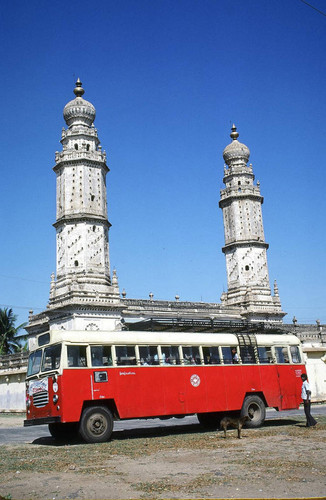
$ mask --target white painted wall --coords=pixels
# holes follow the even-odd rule
[[[25,411],[25,379],[26,371],[15,372],[9,373],[0,373],[0,412],[8,411],[12,412]]]

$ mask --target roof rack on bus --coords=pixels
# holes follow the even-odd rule
[[[192,332],[199,332],[238,333],[242,332],[259,333],[267,333],[271,334],[280,333],[285,334],[284,330],[279,329],[275,326],[267,325],[262,322],[256,323],[252,323],[245,321],[206,319],[178,318],[150,318],[137,321],[128,321],[128,319],[124,319],[124,329],[131,331],[174,331],[178,332],[183,331]]]

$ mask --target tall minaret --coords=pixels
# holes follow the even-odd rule
[[[222,295],[222,300],[225,305],[240,306],[244,317],[253,321],[263,320],[280,322],[285,314],[282,310],[278,292],[272,297],[269,278],[266,252],[269,246],[265,241],[261,206],[263,202],[263,198],[260,193],[260,184],[254,185],[254,177],[252,165],[247,165],[250,154],[248,147],[238,141],[239,134],[234,124],[230,135],[232,142],[224,149],[223,156],[225,163],[223,181],[226,187],[222,189],[219,205],[223,212],[225,239],[225,245],[222,250],[226,257],[228,291]],[[278,288],[275,284],[274,290]]]
[[[108,234],[110,226],[107,216],[106,174],[109,170],[106,164],[106,154],[101,147],[96,128],[94,128],[95,110],[94,106],[83,98],[84,90],[78,78],[74,91],[76,98],[66,104],[63,113],[68,129],[63,128],[61,141],[63,148],[62,152],[57,152],[55,158],[56,164],[53,169],[57,177],[57,204],[55,228],[57,257],[56,270],[57,277],[52,276],[49,306],[54,307],[65,302],[72,302],[89,304],[93,302],[111,303],[120,296],[116,276],[111,283],[110,270]]]

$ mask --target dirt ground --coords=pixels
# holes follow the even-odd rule
[[[133,430],[117,433],[112,442],[90,445],[74,442],[67,444],[57,443],[51,438],[41,438],[33,442],[24,444],[3,445],[0,450],[0,497],[10,500],[31,499],[39,500],[80,499],[99,499],[234,498],[300,498],[325,497],[326,487],[326,417],[320,415],[316,428],[305,429],[303,418],[266,420],[265,426],[259,429],[244,429],[242,440],[237,439],[235,430],[229,430],[226,440],[220,431],[212,432],[202,431],[199,425],[141,430]],[[4,416],[0,414],[0,428],[22,425],[23,416]]]

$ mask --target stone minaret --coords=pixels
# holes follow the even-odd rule
[[[247,165],[250,154],[248,147],[237,140],[239,135],[235,126],[233,125],[231,135],[232,142],[224,149],[223,156],[225,163],[223,181],[226,187],[222,189],[219,205],[223,212],[225,239],[225,245],[222,250],[226,257],[228,291],[222,295],[221,299],[225,305],[242,307],[242,316],[253,321],[263,320],[280,322],[285,314],[282,310],[276,283],[273,289],[277,291],[272,297],[269,278],[266,252],[269,246],[265,241],[262,214],[262,208],[263,198],[260,193],[260,184],[254,185],[254,177],[252,165]]]
[[[95,110],[94,106],[83,98],[84,90],[78,78],[74,92],[76,97],[65,105],[63,114],[68,128],[62,130],[62,152],[57,152],[55,158],[56,164],[53,169],[57,177],[57,203],[55,228],[57,257],[56,266],[57,276],[52,275],[49,306],[55,307],[66,302],[110,304],[120,297],[116,276],[111,283],[110,271],[108,233],[110,226],[107,216],[106,174],[109,170],[106,164],[106,154],[101,147],[96,128],[94,128]]]

